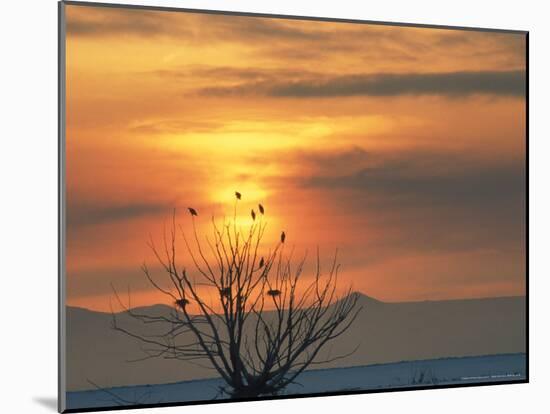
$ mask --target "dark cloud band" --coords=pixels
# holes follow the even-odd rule
[[[414,95],[434,94],[439,95],[452,95],[457,96],[475,94],[489,94],[519,96],[525,95],[525,71],[508,71],[502,72],[484,71],[482,72],[462,72],[418,74],[414,73],[402,74],[387,74],[343,76],[319,82],[296,82],[285,85],[280,85],[271,89],[271,94],[275,96],[304,97],[332,97],[361,95],[380,96],[391,96],[407,94]]]
[[[214,96],[249,95],[262,95],[276,97],[309,98],[366,96],[387,97],[406,95],[439,95],[457,97],[479,94],[486,94],[504,96],[521,97],[525,95],[526,76],[523,70],[513,71],[482,71],[476,72],[466,71],[442,73],[368,74],[360,74],[334,77],[328,78],[323,76],[313,77],[309,76],[305,79],[291,81],[279,80],[272,82],[248,82],[229,87],[210,88],[202,90],[201,94]]]
[[[165,204],[145,203],[131,203],[123,205],[110,205],[92,202],[88,204],[76,203],[69,203],[67,209],[67,226],[71,229],[82,226],[91,225],[97,225],[105,223],[110,223],[133,219],[145,216],[160,214],[169,210]]]

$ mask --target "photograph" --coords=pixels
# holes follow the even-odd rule
[[[527,265],[528,31],[490,29],[75,2],[59,2],[60,150],[60,411],[69,412],[460,387],[528,382],[528,272]]]

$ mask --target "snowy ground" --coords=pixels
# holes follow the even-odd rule
[[[340,368],[306,371],[297,378],[300,385],[294,384],[286,389],[285,395],[305,394],[326,392],[366,390],[389,388],[401,388],[422,385],[436,385],[460,383],[471,383],[520,380],[525,378],[526,368],[525,354],[509,354],[503,355],[438,359],[419,361],[411,361],[346,368]],[[122,405],[168,403],[199,401],[228,398],[219,394],[219,389],[224,383],[219,379],[202,380],[187,381],[170,384],[119,387],[100,390],[72,392],[67,393],[67,408],[71,409],[104,407]]]

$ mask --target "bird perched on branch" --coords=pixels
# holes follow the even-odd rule
[[[275,297],[280,295],[281,293],[281,291],[277,289],[271,289],[267,291],[267,294],[272,297]]]
[[[281,234],[280,240],[281,238],[281,243],[284,243],[286,238],[286,235],[284,231]]]
[[[198,216],[198,214],[196,210],[194,208],[188,207],[188,209],[191,215],[194,216]]]
[[[263,215],[265,211],[263,205],[261,204],[259,204],[258,207],[261,214]]]
[[[263,256],[260,260],[259,264],[259,268],[262,268],[263,267],[265,263],[264,264],[264,259]]]
[[[186,308],[184,307],[189,304],[189,301],[186,299],[177,299],[174,304],[182,309]]]
[[[241,200],[242,195],[241,194],[241,193],[237,191],[236,190],[235,195],[238,200]]]
[[[255,220],[256,216],[256,214],[254,210],[252,208],[251,213],[252,219]]]

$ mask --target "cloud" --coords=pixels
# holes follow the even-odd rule
[[[135,202],[115,204],[110,204],[93,201],[89,203],[79,202],[69,202],[67,208],[67,227],[72,230],[82,226],[96,225],[128,220],[167,212],[169,205],[163,203]]]
[[[386,153],[350,148],[349,150],[332,154],[313,151],[309,154],[300,154],[290,162],[308,166],[308,172],[299,177],[281,178],[281,186],[297,185],[295,191],[315,194],[320,205],[332,205],[331,214],[340,225],[351,226],[348,230],[362,241],[353,248],[360,262],[374,262],[417,252],[425,254],[456,252],[491,251],[506,252],[513,255],[521,254],[525,241],[526,187],[525,181],[526,175],[525,163],[521,160],[503,159],[497,163],[465,153],[461,154],[434,150],[415,150]]]
[[[469,159],[465,155],[428,152],[417,152],[398,154],[389,159],[383,155],[371,154],[354,149],[348,153],[338,154],[332,164],[337,165],[343,161],[349,161],[355,153],[354,159],[363,154],[363,166],[357,168],[355,172],[345,175],[313,175],[303,180],[303,186],[333,189],[347,188],[371,196],[380,196],[384,199],[397,200],[403,208],[407,203],[418,204],[457,206],[457,205],[470,206],[488,205],[497,209],[505,209],[512,203],[525,199],[525,165],[523,161],[504,161],[497,164]]]
[[[291,80],[279,79],[273,82],[252,81],[240,83],[234,86],[228,86],[204,88],[198,93],[209,96],[258,95],[277,97],[306,98],[367,96],[388,97],[406,95],[438,95],[450,97],[459,97],[477,94],[486,94],[504,96],[521,97],[525,95],[525,70],[515,71],[467,71],[436,73],[410,73],[398,74],[394,73],[360,74],[327,77],[320,74],[316,76],[306,75],[302,80]]]
[[[179,133],[202,132],[207,132],[215,130],[223,126],[223,122],[208,120],[176,119],[165,119],[167,120],[151,121],[144,121],[136,123],[128,128],[130,132],[146,135],[146,136],[164,133]]]
[[[161,35],[174,36],[188,35],[192,34],[183,25],[177,25],[174,17],[167,13],[140,10],[74,6],[69,8],[66,24],[66,31],[68,35],[76,36],[89,37],[97,36],[101,37],[116,36],[131,36],[148,37]]]
[[[154,36],[163,35],[182,40],[201,42],[223,42],[232,41],[261,43],[269,40],[290,41],[313,41],[318,42],[330,38],[331,34],[325,31],[303,28],[304,24],[297,24],[293,22],[274,19],[238,16],[216,15],[197,12],[173,12],[142,10],[126,8],[113,8],[70,6],[67,21],[67,33],[78,36],[108,36],[117,35],[140,36]]]
[[[202,79],[202,80],[228,83],[233,85],[241,83],[252,82],[265,83],[266,87],[269,83],[273,84],[281,80],[297,80],[305,78],[312,78],[320,76],[320,73],[301,69],[265,68],[260,68],[224,66],[198,65],[187,65],[179,67],[180,68],[156,70],[144,73],[175,81],[179,80]]]
[[[400,74],[356,75],[338,77],[319,82],[297,82],[290,84],[277,86],[271,89],[271,95],[276,96],[299,97],[332,97],[361,95],[376,96],[417,95],[431,94],[440,95],[461,96],[475,94],[489,94],[519,96],[525,95],[525,71],[497,72],[485,71],[483,72],[459,72],[418,74],[414,73]]]
[[[237,18],[229,16],[222,19],[227,23],[227,27],[222,31],[227,35],[232,36],[236,35],[240,39],[244,39],[248,38],[255,41],[266,40],[286,40],[309,41],[320,42],[333,37],[332,33],[323,30],[319,30],[318,24],[317,29],[313,29],[310,23],[308,26],[304,21],[297,23],[292,20],[285,20],[264,18],[238,17]],[[207,22],[211,23],[211,19],[207,18]]]

